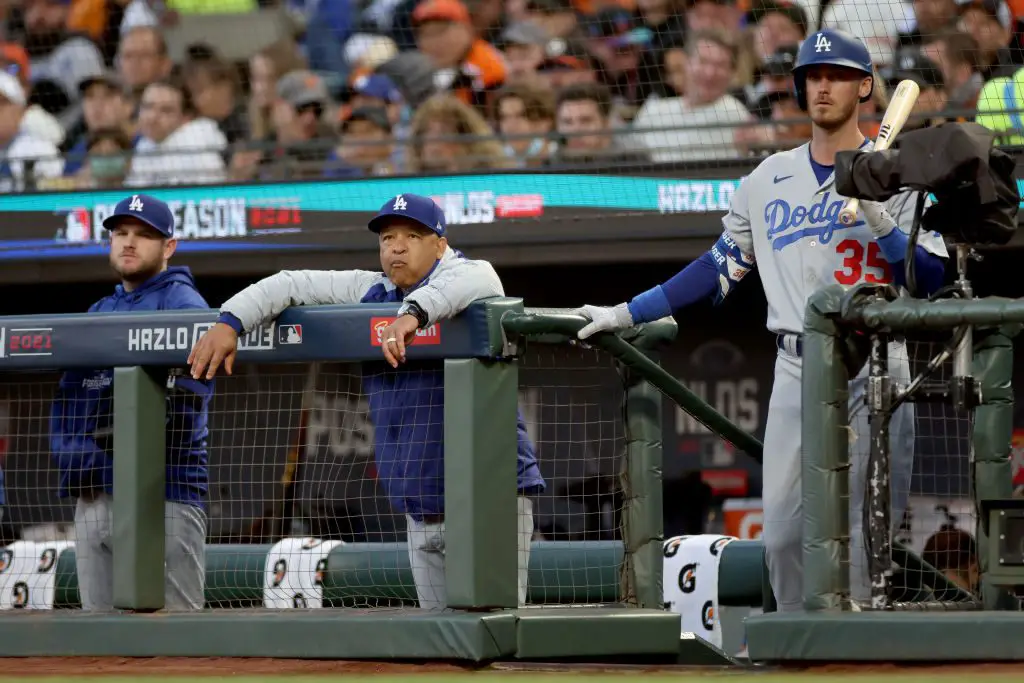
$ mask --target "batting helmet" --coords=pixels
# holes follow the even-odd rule
[[[871,57],[866,47],[860,39],[843,31],[831,29],[824,29],[807,37],[800,46],[793,70],[795,91],[797,102],[801,109],[807,110],[806,89],[806,69],[813,65],[824,64],[851,68],[862,72],[867,76],[873,76]],[[872,89],[861,101],[869,100],[875,85],[872,78]]]

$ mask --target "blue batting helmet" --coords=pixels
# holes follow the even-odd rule
[[[800,45],[793,71],[795,92],[798,105],[802,110],[807,110],[806,87],[806,68],[813,65],[824,64],[851,68],[862,72],[869,77],[873,76],[871,57],[865,45],[859,38],[842,31],[831,29],[824,29],[808,36]],[[869,100],[875,85],[872,78],[872,89],[861,101]]]

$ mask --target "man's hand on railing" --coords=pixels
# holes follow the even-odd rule
[[[415,339],[415,333],[419,326],[419,322],[416,317],[407,314],[399,317],[382,331],[382,351],[387,363],[396,369],[406,359],[406,346],[412,343]]]
[[[578,339],[585,339],[598,332],[605,331],[616,331],[631,328],[634,323],[626,302],[613,307],[602,307],[586,305],[572,312],[590,320],[591,322],[578,331]]]
[[[231,375],[237,351],[238,335],[232,327],[225,323],[218,323],[203,334],[191,351],[187,361],[191,369],[193,379],[202,379],[205,370],[205,380],[213,379],[222,362],[227,375]]]

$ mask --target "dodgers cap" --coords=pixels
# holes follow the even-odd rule
[[[141,194],[135,194],[120,201],[116,206],[114,212],[103,221],[103,227],[108,230],[115,228],[119,219],[127,217],[134,218],[148,225],[167,238],[173,237],[174,231],[174,216],[166,203],[149,195]]]
[[[385,202],[375,217],[369,222],[368,226],[371,231],[379,234],[394,218],[403,218],[411,220],[422,225],[442,238],[446,235],[446,224],[444,212],[431,198],[415,194],[399,194]]]

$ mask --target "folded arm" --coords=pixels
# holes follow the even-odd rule
[[[492,265],[488,261],[453,258],[442,262],[428,282],[405,297],[405,301],[416,303],[428,316],[428,324],[455,316],[476,300],[504,295],[503,286]]]

